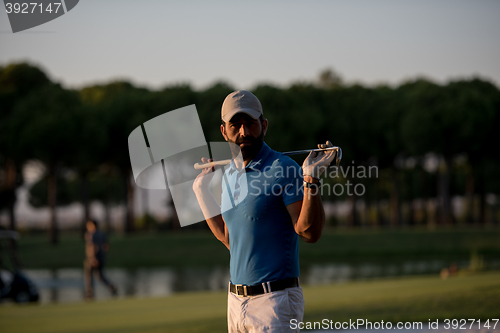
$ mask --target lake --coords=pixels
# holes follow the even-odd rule
[[[217,267],[205,268],[201,267],[173,268],[165,267],[163,268],[149,268],[133,269],[109,268],[105,270],[106,276],[118,287],[118,297],[152,297],[167,296],[177,292],[194,291],[216,291],[227,290],[229,278],[229,267]],[[393,263],[367,262],[357,263],[337,263],[302,265],[301,270],[301,285],[315,285],[388,278],[403,276],[431,274],[439,274],[442,268],[449,266],[450,262],[441,260],[416,260]],[[51,270],[46,269],[25,270],[26,275],[33,281],[38,288],[41,298],[41,303],[65,302],[76,302],[84,300],[83,269],[70,268]],[[95,278],[95,288],[96,300],[102,300],[111,298],[111,294],[99,280]],[[485,269],[500,269],[500,260],[490,261],[484,263]],[[470,264],[468,260],[455,261],[459,269],[468,268]],[[2,278],[8,279],[6,272],[2,272]]]

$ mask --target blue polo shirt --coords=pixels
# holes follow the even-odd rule
[[[230,267],[231,283],[250,285],[299,276],[298,242],[299,238],[294,229],[291,218],[285,206],[303,199],[302,176],[302,171],[299,165],[290,158],[270,149],[268,145],[264,143],[256,157],[248,164],[244,170],[239,171],[233,164],[225,171],[222,186],[221,212],[229,232],[230,252]]]

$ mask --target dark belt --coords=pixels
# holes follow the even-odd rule
[[[238,296],[254,296],[282,290],[299,286],[299,282],[298,278],[288,278],[282,280],[267,282],[260,284],[248,286],[246,285],[235,285],[230,282],[230,292]]]

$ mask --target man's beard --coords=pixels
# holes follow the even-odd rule
[[[239,138],[239,139],[232,143],[236,144],[238,149],[240,150],[244,161],[247,161],[252,159],[257,155],[261,148],[264,141],[264,131],[262,130],[260,135],[256,138],[252,137]],[[248,146],[241,147],[239,146],[243,143],[252,143]],[[232,152],[237,154],[239,152]]]

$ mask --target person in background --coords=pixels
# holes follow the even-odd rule
[[[107,241],[106,235],[98,230],[98,223],[94,220],[89,220],[86,224],[86,231],[84,236],[85,240],[85,251],[86,257],[84,261],[84,274],[86,299],[94,299],[94,285],[93,276],[94,272],[97,272],[101,281],[109,288],[114,297],[117,293],[117,288],[108,280],[104,274],[105,253],[109,251],[109,245]]]

